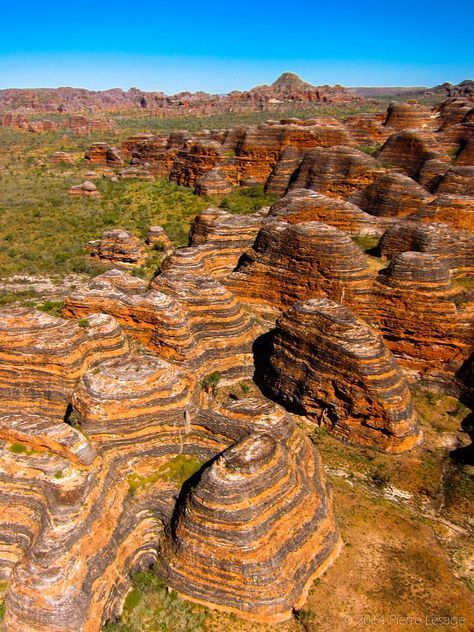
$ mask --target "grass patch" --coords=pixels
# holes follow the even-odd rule
[[[357,236],[352,236],[352,240],[365,252],[370,251],[377,247],[380,240],[380,236],[375,236],[355,235]]]
[[[175,591],[169,591],[166,585],[153,570],[136,573],[132,580],[132,589],[126,597],[123,612],[119,622],[110,622],[102,628],[103,632],[141,632],[145,630],[152,632],[198,632],[206,630],[206,621],[208,614],[207,609],[180,599]]]
[[[128,478],[129,489],[133,495],[138,490],[153,484],[159,481],[176,483],[180,486],[198,471],[200,470],[204,463],[199,460],[195,457],[188,455],[177,455],[157,468],[157,470],[146,476],[141,476],[137,474],[131,474]]]
[[[265,192],[262,184],[257,184],[250,187],[236,187],[218,203],[220,207],[232,213],[241,214],[251,214],[266,206],[273,204],[276,200],[277,196]]]
[[[36,310],[37,309],[44,312],[56,317],[61,317],[61,312],[64,305],[64,301],[56,301],[48,300],[42,304],[36,306]]]
[[[214,396],[216,395],[217,389],[219,383],[222,375],[218,372],[212,372],[203,378],[200,382],[201,388],[208,394]]]

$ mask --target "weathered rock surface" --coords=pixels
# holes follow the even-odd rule
[[[225,283],[241,300],[282,310],[297,301],[315,297],[327,296],[341,301],[361,313],[370,311],[370,293],[371,277],[364,254],[348,235],[327,224],[316,222],[291,224],[281,221],[271,221],[262,227],[252,248],[243,255],[235,272],[226,279]]]
[[[88,243],[87,247],[92,257],[105,262],[126,266],[142,265],[145,261],[147,257],[147,253],[142,241],[127,231],[120,229],[113,229],[104,232],[100,240],[96,240]]]
[[[278,439],[270,433],[253,433],[225,451],[202,474],[192,491],[188,491],[174,518],[170,540],[166,541],[160,552],[160,566],[165,577],[181,593],[195,601],[262,622],[275,623],[288,619],[293,608],[303,603],[313,579],[332,563],[339,550],[339,538],[335,527],[322,468],[307,437],[290,422],[288,427],[278,429]]]
[[[319,458],[307,437],[283,413],[259,396],[208,409],[187,355],[180,367],[155,355],[130,353],[127,340],[113,318],[105,315],[89,315],[87,327],[30,310],[16,309],[2,313],[2,369],[0,398],[0,576],[8,580],[5,620],[8,631],[98,632],[106,620],[117,615],[129,586],[131,572],[159,561],[170,585],[190,598],[271,624],[288,618],[304,602],[313,578],[325,570],[339,553],[340,541],[332,512],[331,499]],[[212,357],[227,357],[234,377],[239,335],[235,309],[206,282],[182,288],[183,280],[162,279],[160,284],[188,304],[193,334],[201,340],[212,369]],[[202,474],[195,490],[185,500],[172,473],[189,459],[196,470],[196,460],[211,461]],[[216,513],[183,512],[183,502],[196,506],[207,493],[222,505],[223,532],[214,523]],[[142,281],[119,273],[109,274],[123,290],[136,291]],[[12,392],[2,388],[14,375],[17,367],[22,367],[14,396],[14,410],[9,410]],[[208,546],[221,538],[222,556],[208,556]],[[253,497],[256,506],[249,510],[239,507],[239,497]],[[221,583],[219,578],[232,564],[234,581]],[[80,424],[81,432],[62,422],[64,415]],[[192,562],[193,585],[182,580]],[[206,301],[220,306],[211,320]],[[298,515],[299,527],[294,533],[287,529]],[[250,574],[261,577],[258,586],[246,580]],[[196,551],[196,559],[182,555],[191,549]],[[13,441],[27,446],[16,452]],[[237,346],[227,337],[232,328]],[[212,480],[217,488],[205,486]],[[169,334],[181,335],[175,328]],[[196,288],[203,288],[198,298]]]
[[[379,326],[388,346],[397,357],[402,365],[415,372],[424,379],[446,381],[453,377],[473,350],[474,305],[459,287],[452,284],[448,267],[437,256],[423,252],[404,252],[394,257],[388,268],[380,271],[374,287]]]
[[[431,111],[427,108],[417,103],[406,103],[394,102],[389,105],[384,123],[384,126],[389,127],[395,130],[418,129],[416,130],[426,129],[434,131],[438,126],[438,121]]]
[[[195,191],[197,195],[204,196],[218,196],[227,194],[232,190],[232,186],[225,176],[221,169],[217,168],[214,168],[202,175],[196,182]]]
[[[452,194],[474,196],[474,166],[455,166],[448,169],[441,179],[436,191],[438,193]]]
[[[411,215],[412,219],[430,223],[437,222],[447,224],[456,229],[460,229],[469,230],[474,233],[474,199],[468,196],[460,195],[440,194],[427,204],[424,205]]]
[[[92,310],[87,311],[87,319],[78,322],[54,318],[44,313],[24,308],[11,308],[0,313],[1,340],[0,345],[0,409],[3,413],[16,412],[43,414],[60,419],[64,417],[73,390],[81,375],[89,369],[108,359],[122,358],[128,353],[129,345],[115,319],[103,314],[94,314]]]
[[[359,207],[352,203],[342,199],[327,196],[310,189],[291,189],[286,195],[272,205],[269,212],[269,216],[293,224],[314,221],[325,223],[352,235],[379,235],[384,231],[375,217],[363,211]]]
[[[372,157],[358,150],[345,146],[337,146],[329,148],[317,148],[306,153],[296,176],[290,185],[291,188],[309,188],[329,196],[348,198],[356,192],[364,189],[373,182],[383,170],[382,165]]]
[[[96,142],[86,152],[84,157],[85,161],[91,164],[98,165],[118,166],[122,166],[124,162],[117,148],[109,146],[107,143],[101,142]]]
[[[435,160],[439,163],[445,163],[449,168],[449,157],[442,146],[433,134],[427,131],[415,130],[406,130],[394,134],[389,137],[377,155],[377,157],[382,163],[386,163],[412,178],[416,179],[425,164],[429,161]]]
[[[173,247],[171,241],[162,227],[158,225],[154,226],[150,226],[146,240],[146,242],[148,245],[161,247],[163,250],[167,250]]]
[[[474,236],[470,231],[455,229],[443,223],[427,223],[410,219],[404,219],[393,224],[384,234],[379,245],[381,254],[390,259],[397,254],[409,251],[416,251],[435,255],[446,264],[450,270],[471,273],[474,268]]]
[[[81,184],[71,186],[68,191],[68,194],[74,196],[96,197],[100,197],[100,193],[96,186],[90,181],[86,181]]]
[[[268,357],[261,359],[261,374],[258,378],[271,395],[294,410],[310,416],[337,436],[352,443],[375,446],[384,451],[397,452],[409,449],[420,442],[421,437],[408,386],[395,359],[379,334],[353,315],[349,309],[325,298],[297,302],[281,316],[272,335]]]
[[[411,178],[399,173],[390,172],[381,175],[363,191],[353,196],[351,200],[360,206],[360,208],[370,214],[380,217],[403,217],[408,215],[420,208],[424,203],[430,201],[433,196],[421,186]]]
[[[196,217],[190,229],[189,247],[177,249],[162,262],[162,270],[168,270],[185,274],[194,273],[218,279],[222,279],[234,270],[241,256],[253,243],[257,234],[263,223],[266,210],[260,211],[251,215],[235,215],[218,208],[210,207]]]

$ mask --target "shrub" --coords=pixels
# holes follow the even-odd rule
[[[90,324],[87,318],[82,318],[80,319],[79,319],[78,323],[77,323],[79,327],[84,328],[88,328]]]
[[[214,372],[209,374],[202,379],[200,383],[203,390],[210,395],[215,396],[216,394],[217,388],[221,378],[221,374],[218,372]]]
[[[10,452],[14,453],[15,454],[26,454],[29,452],[27,447],[23,444],[19,443],[13,443],[10,447]]]
[[[119,621],[109,623],[103,628],[103,632],[141,632],[145,630],[167,632],[200,632],[206,629],[205,625],[208,614],[207,609],[180,599],[175,591],[169,591],[166,585],[158,576],[154,570],[138,572],[132,579],[132,589],[126,597],[123,612]]]

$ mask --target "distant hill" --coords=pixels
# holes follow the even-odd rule
[[[101,91],[92,91],[85,89],[68,87],[36,89],[10,89],[0,90],[0,110],[4,112],[8,111],[35,112],[77,112],[87,110],[109,112],[117,112],[138,109],[146,109],[163,115],[184,114],[210,114],[215,113],[263,110],[276,111],[288,109],[288,104],[295,108],[310,103],[316,104],[349,103],[362,99],[342,86],[313,86],[291,72],[284,72],[273,84],[257,86],[247,91],[233,91],[225,95],[208,94],[204,92],[183,92],[173,95],[167,95],[162,92],[148,92],[133,88],[126,91],[118,88]]]
[[[432,87],[417,86],[413,87],[400,86],[398,87],[358,87],[346,88],[352,94],[368,98],[380,96],[417,96],[431,94],[438,94],[450,97],[457,96],[474,96],[474,81],[470,80],[465,80],[456,85],[448,82]]]

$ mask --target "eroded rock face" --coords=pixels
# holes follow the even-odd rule
[[[281,410],[260,396],[208,408],[197,375],[188,359],[179,366],[156,355],[132,353],[114,318],[102,314],[90,316],[88,327],[28,310],[14,309],[2,313],[7,340],[2,336],[2,365],[8,380],[14,375],[16,358],[21,356],[22,381],[18,383],[14,411],[7,411],[9,392],[1,389],[0,442],[0,576],[8,580],[5,620],[7,629],[64,632],[98,632],[106,620],[118,614],[130,582],[130,573],[159,561],[170,585],[190,598],[271,624],[289,618],[293,607],[301,607],[313,578],[322,572],[336,557],[341,546],[321,463],[310,441]],[[211,337],[202,331],[202,323],[209,322],[209,313],[197,317],[204,304],[194,288],[188,292],[197,309],[194,315],[196,336],[204,336],[206,351],[212,364],[212,354],[229,354],[235,367],[236,347],[229,349],[229,340],[221,340],[218,330],[229,331],[232,309],[226,314],[216,312]],[[202,499],[217,493],[225,528],[222,532],[214,526],[215,513],[183,511],[183,501],[197,507]],[[195,490],[179,497],[180,483],[174,477],[186,463],[196,470],[208,460]],[[117,273],[122,291],[137,292],[139,280]],[[235,575],[232,583],[218,581],[229,566],[228,552],[233,552],[232,567]],[[222,543],[222,556],[208,556],[208,548],[214,539]],[[248,511],[237,506],[243,496],[254,498],[255,506]],[[67,407],[81,432],[61,421]],[[293,534],[287,527],[298,515],[298,530]],[[247,581],[249,573],[260,576],[259,586]],[[21,441],[25,448],[14,452],[11,441]],[[32,369],[29,382],[25,376],[35,362],[45,370]],[[62,415],[49,416],[57,401]],[[43,408],[41,413],[28,403],[32,400]],[[170,278],[161,282],[174,292]],[[73,371],[64,382],[64,367]],[[188,568],[192,568],[193,583],[188,582]],[[181,286],[173,293],[188,296]],[[265,518],[260,510],[272,511]]]
[[[446,164],[446,168],[449,167],[449,157],[442,146],[433,134],[429,132],[420,130],[404,130],[389,137],[377,155],[377,157],[382,163],[386,163],[408,176],[416,179],[423,167],[428,161],[433,160]]]
[[[474,196],[474,166],[455,166],[449,168],[443,176],[436,190],[437,193],[465,195]]]
[[[68,191],[68,194],[72,196],[99,197],[101,195],[97,188],[91,181],[86,181],[81,184],[71,186]]]
[[[21,308],[11,308],[0,313],[1,340],[0,345],[0,411],[30,413],[63,419],[75,385],[83,373],[103,361],[123,357],[128,354],[129,344],[115,319],[104,314],[94,313],[90,309],[84,321],[75,321],[59,319],[31,309]]]
[[[472,333],[474,324],[474,304],[462,290],[452,284],[448,267],[437,256],[423,252],[404,252],[395,256],[387,269],[380,271],[374,287],[379,326],[387,344],[402,365],[422,376],[425,380],[449,382],[473,351]]]
[[[241,256],[252,244],[263,223],[267,209],[263,210],[251,215],[235,215],[218,208],[210,207],[196,217],[190,229],[189,247],[177,249],[162,262],[162,270],[186,274],[193,273],[211,277],[215,279],[222,279],[234,270]]]
[[[273,333],[268,357],[261,360],[261,375],[259,379],[268,393],[294,410],[307,415],[326,427],[337,436],[352,443],[376,446],[383,451],[396,452],[408,449],[419,443],[421,437],[408,386],[395,359],[380,336],[365,323],[355,317],[349,309],[325,298],[321,298],[297,303],[281,316]]]
[[[416,212],[411,215],[412,219],[429,223],[444,223],[456,229],[467,230],[474,232],[474,199],[468,196],[460,195],[440,194],[430,202],[420,207]]]
[[[303,432],[290,423],[285,427],[280,427],[278,440],[270,433],[252,433],[222,453],[212,465],[205,470],[193,490],[187,493],[182,507],[178,507],[174,518],[171,538],[162,546],[159,564],[165,577],[181,593],[200,603],[214,606],[260,622],[275,623],[288,619],[293,608],[303,603],[313,579],[323,572],[339,552],[340,542],[332,515],[331,505],[320,462]]]
[[[96,165],[121,166],[124,162],[117,148],[109,146],[107,143],[102,142],[98,142],[93,144],[85,154],[85,161],[91,164]]]
[[[389,105],[384,125],[396,130],[415,129],[426,129],[434,131],[438,127],[438,123],[437,119],[429,109],[417,103],[402,103],[394,102]]]
[[[104,262],[117,264],[127,266],[141,265],[145,262],[147,255],[143,242],[129,232],[121,229],[113,229],[103,233],[101,240],[89,242],[88,248],[92,257]]]
[[[433,196],[426,190],[411,178],[399,173],[387,173],[381,175],[360,194],[352,197],[352,201],[356,202],[363,210],[370,214],[380,217],[401,217],[409,215],[414,212],[425,203],[431,200]]]
[[[218,196],[227,194],[232,190],[232,186],[225,176],[221,169],[217,168],[214,168],[204,174],[197,180],[195,190],[196,194],[202,196]]]
[[[269,217],[274,217],[292,224],[298,224],[313,221],[325,223],[352,235],[380,235],[383,230],[376,218],[363,211],[357,206],[348,201],[328,196],[309,189],[292,189],[272,206],[269,212]]]
[[[470,273],[474,268],[474,237],[470,231],[455,229],[443,223],[427,223],[410,219],[405,219],[393,224],[384,234],[379,245],[381,254],[390,259],[397,254],[409,251],[416,251],[435,255],[446,264],[450,270]]]
[[[282,221],[274,221],[266,223],[259,233],[253,246],[241,259],[235,272],[226,279],[225,283],[241,300],[284,310],[296,301],[303,300],[314,297],[328,296],[342,301],[356,310],[364,313],[370,311],[370,292],[371,278],[364,255],[348,235],[331,226],[318,222],[307,222],[293,225]]]
[[[164,250],[168,250],[172,248],[172,243],[162,226],[157,225],[149,227],[148,234],[146,239],[146,243],[151,246],[160,247]]]
[[[383,170],[382,165],[370,156],[358,150],[345,146],[326,148],[318,148],[306,153],[296,176],[292,183],[290,188],[309,188],[329,196],[341,197],[347,199],[356,192],[364,189],[373,182]]]

